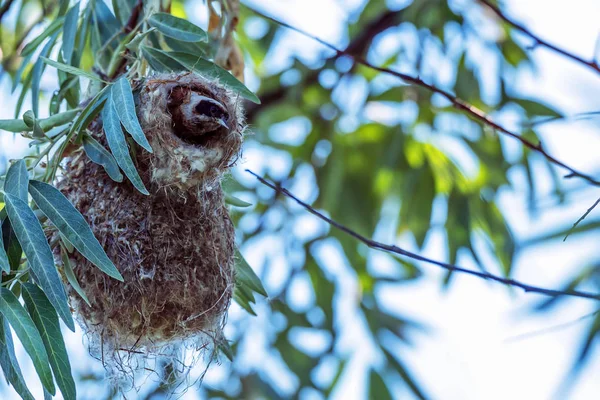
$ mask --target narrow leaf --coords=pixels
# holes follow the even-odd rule
[[[0,120],[0,129],[5,130],[10,132],[19,133],[24,131],[28,131],[30,129],[25,123],[22,119],[2,119],[4,120]]]
[[[234,255],[238,261],[236,264],[236,284],[239,282],[247,286],[252,290],[268,298],[268,295],[260,280],[253,270],[246,261],[237,248]]]
[[[74,48],[77,30],[77,25],[79,14],[80,3],[76,1],[76,3],[67,13],[65,17],[65,22],[63,28],[63,39],[62,50],[63,58],[67,64],[71,64],[72,57]]]
[[[119,119],[113,103],[112,98],[109,98],[107,103],[102,111],[103,128],[105,132],[109,148],[115,157],[116,161],[129,179],[138,190],[145,195],[150,195],[145,187],[138,173],[129,153],[129,149],[119,121]]]
[[[70,363],[68,357],[57,314],[55,310],[45,295],[39,287],[31,283],[24,283],[22,286],[22,295],[25,303],[25,307],[38,330],[40,334],[47,353],[50,364],[57,384],[65,400],[76,400],[76,392],[75,383],[72,376]]]
[[[5,218],[2,224],[2,234],[5,248],[11,270],[16,270],[19,268],[23,252],[20,244],[16,236],[9,219]],[[1,211],[6,214],[6,207]]]
[[[76,115],[82,110],[79,109],[74,109],[53,115],[47,118],[37,120],[41,129],[45,132],[55,127],[71,122]],[[33,128],[27,125],[23,119],[8,119],[4,120],[0,120],[0,129],[6,130],[12,132],[18,133],[23,132],[29,132],[33,130]]]
[[[179,18],[167,13],[155,13],[148,20],[149,24],[157,29],[165,35],[185,42],[190,42],[207,41],[208,39],[207,33],[199,27],[184,19]]]
[[[187,70],[186,68],[163,51],[142,45],[140,48],[144,57],[148,62],[152,69],[159,72],[170,72],[183,71]]]
[[[111,89],[111,98],[120,121],[136,142],[145,149],[152,153],[152,149],[140,125],[135,109],[135,105],[131,87],[129,82],[124,76],[115,82]]]
[[[32,70],[31,88],[32,106],[32,110],[35,115],[39,115],[39,93],[41,78],[45,68],[45,65],[42,59],[48,55],[52,49],[57,39],[58,33],[54,33],[52,36],[43,48],[40,54],[40,58],[36,61]]]
[[[248,207],[252,205],[253,204],[244,201],[234,196],[227,193],[225,193],[225,203],[238,207]]]
[[[44,132],[41,127],[36,117],[30,109],[29,111],[25,112],[23,116],[23,120],[28,127],[29,129],[33,131],[33,137],[36,138],[40,138],[44,137]]]
[[[82,109],[74,109],[70,110],[64,112],[58,113],[47,118],[38,120],[40,126],[45,132],[55,127],[63,125],[68,123],[72,121],[75,117]]]
[[[253,316],[258,316],[252,308],[250,304],[254,302],[254,299],[251,294],[245,288],[236,286],[234,290],[233,298],[240,306]]]
[[[135,3],[135,0],[112,0],[113,9],[116,16],[124,27],[128,21]]]
[[[109,98],[110,90],[109,92],[110,86],[106,86],[92,98],[92,99],[84,108],[79,116],[75,120],[71,128],[71,133],[77,134],[81,131],[87,128],[87,127],[91,122],[100,112],[105,102]]]
[[[83,148],[88,157],[94,162],[102,166],[112,180],[119,182],[123,182],[123,176],[120,171],[119,167],[114,158],[103,146],[90,135],[83,135]]]
[[[218,66],[214,63],[202,57],[188,53],[178,52],[168,52],[167,54],[186,67],[202,75],[216,78],[223,84],[229,87],[233,90],[239,93],[243,97],[257,104],[261,104],[259,98],[241,82],[226,70]]]
[[[147,36],[156,30],[155,28],[150,28],[150,29],[143,32],[138,32],[135,36],[125,47],[131,51],[137,53],[139,52],[139,48],[142,43]]]
[[[369,397],[370,399],[385,400],[392,400],[393,398],[390,391],[387,386],[385,382],[381,376],[378,372],[372,369],[370,373],[370,382]]]
[[[79,68],[52,60],[46,57],[40,56],[40,59],[47,64],[67,73],[79,76],[84,76],[92,80],[100,82],[105,82],[94,74],[90,72],[83,70]]]
[[[0,313],[0,365],[7,380],[23,400],[35,400],[28,388],[18,363],[16,356],[11,331],[7,321]]]
[[[21,52],[20,56],[25,57],[33,53],[46,38],[51,35],[58,31],[62,24],[64,20],[63,18],[58,18],[49,25],[40,35],[35,38],[25,46]]]
[[[66,277],[68,282],[70,283],[72,287],[86,303],[89,307],[91,305],[87,296],[79,284],[75,275],[70,261],[66,250],[61,247],[61,257],[63,265],[64,271]]]
[[[75,328],[67,300],[66,294],[59,275],[55,267],[52,252],[44,234],[42,227],[34,213],[25,202],[6,192],[5,199],[7,212],[15,233],[29,262],[31,269],[40,285],[59,314],[67,326],[74,332]]]
[[[0,271],[6,272],[6,274],[10,274],[10,264],[6,250],[5,252],[3,237],[1,229],[0,231]]]
[[[15,295],[8,289],[4,287],[0,289],[0,311],[10,324],[14,330],[26,351],[31,358],[36,371],[44,387],[53,395],[56,393],[48,358],[42,339],[33,321],[19,302]]]
[[[52,222],[56,227],[78,251],[91,262],[108,275],[114,278],[122,281],[123,279],[121,275],[104,251],[85,219],[64,195],[57,189],[51,185],[43,182],[32,180],[29,185],[29,191],[33,199],[37,205]]]
[[[28,193],[27,195],[29,177],[25,160],[21,159],[12,164],[9,168],[6,175],[4,186],[4,191],[17,197],[23,201],[28,202]]]

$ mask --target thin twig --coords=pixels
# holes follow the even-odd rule
[[[540,336],[546,334],[552,333],[571,327],[583,321],[600,313],[600,310],[595,310],[597,311],[592,312],[573,320],[538,330],[510,337],[504,340],[505,343],[512,343]]]
[[[563,239],[563,243],[568,237],[581,222],[600,204],[600,198],[598,198],[593,204],[593,205],[589,207],[585,213],[577,220],[569,230]]]
[[[593,60],[586,60],[566,50],[544,40],[534,34],[527,28],[523,25],[509,18],[501,11],[499,7],[493,4],[488,0],[478,0],[495,13],[498,17],[510,25],[517,30],[534,40],[536,46],[542,46],[591,69],[600,74],[600,65]]]
[[[448,271],[455,271],[478,277],[487,280],[498,282],[502,284],[522,289],[526,292],[536,293],[552,297],[561,296],[566,296],[590,299],[595,300],[600,300],[600,294],[591,293],[573,290],[555,290],[527,284],[509,278],[505,278],[487,273],[468,269],[440,261],[434,260],[412,252],[403,249],[397,246],[384,244],[365,237],[358,233],[335,221],[321,213],[308,204],[302,201],[286,189],[270,182],[248,169],[245,170],[258,179],[261,183],[282,194],[290,198],[311,213],[336,228],[360,241],[371,248],[393,253],[416,260],[421,261],[438,266]]]
[[[417,76],[413,76],[386,68],[373,65],[360,55],[350,54],[346,50],[342,50],[327,42],[300,29],[281,21],[277,20],[251,8],[246,6],[255,13],[279,25],[290,29],[314,40],[326,47],[336,52],[337,56],[344,55],[353,58],[355,62],[379,72],[389,74],[399,78],[414,85],[424,88],[445,98],[456,108],[463,111],[472,118],[498,131],[519,141],[526,147],[539,153],[552,163],[563,168],[569,172],[565,177],[569,178],[578,177],[583,179],[596,186],[600,186],[600,182],[589,175],[579,171],[569,166],[548,153],[543,147],[541,143],[534,143],[520,135],[511,131],[495,122],[485,113],[473,105],[459,98],[451,93],[426,82]]]

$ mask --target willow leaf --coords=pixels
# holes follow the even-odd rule
[[[50,364],[52,368],[56,382],[65,400],[76,400],[76,390],[64,341],[60,328],[58,317],[53,307],[41,289],[37,286],[31,283],[24,283],[22,286],[22,295],[25,303],[25,307],[39,332],[46,350]]]
[[[89,225],[81,214],[61,192],[53,186],[43,182],[32,180],[29,185],[29,192],[37,205],[56,227],[79,252],[102,271],[108,275],[114,278],[122,281],[123,279],[121,275],[107,255],[102,247],[94,235]]]
[[[28,388],[18,363],[16,356],[10,327],[6,319],[0,314],[0,366],[2,369],[6,380],[12,385],[15,390],[23,400],[35,400]]]
[[[111,98],[114,104],[114,108],[121,122],[127,131],[139,145],[151,153],[152,149],[140,125],[135,109],[135,105],[131,86],[127,78],[123,77],[114,83],[111,89]]]
[[[109,98],[107,103],[102,111],[103,126],[109,147],[117,162],[125,174],[137,189],[145,195],[150,195],[145,187],[138,173],[131,157],[129,153],[129,149],[124,135],[121,126],[112,98]]]
[[[112,180],[119,182],[123,182],[123,176],[120,172],[119,167],[112,154],[106,150],[103,146],[90,135],[83,135],[83,147],[86,154],[93,162],[102,166]]]
[[[63,57],[67,64],[71,64],[72,57],[76,38],[78,17],[79,15],[80,3],[76,1],[76,3],[67,13],[65,17],[64,25],[63,30],[63,38],[62,51]]]
[[[179,18],[167,13],[155,13],[149,18],[148,23],[152,26],[159,30],[162,34],[184,42],[190,42],[207,41],[208,37],[206,32],[192,23],[184,19]]]
[[[60,70],[74,75],[87,77],[88,78],[100,82],[105,82],[93,73],[84,70],[76,67],[52,60],[44,56],[40,56],[40,59],[45,63]]]
[[[56,391],[54,384],[47,354],[41,337],[34,323],[17,298],[9,289],[2,287],[0,290],[0,311],[10,324],[14,330],[26,351],[31,358],[36,371],[45,389],[54,395]]]
[[[73,331],[75,330],[74,323],[70,311],[65,291],[60,277],[55,267],[52,252],[46,239],[43,229],[34,213],[25,202],[14,196],[5,192],[5,198],[6,206],[9,218],[17,238],[21,245],[30,265],[31,269],[40,285],[59,314],[67,326]]]
[[[4,184],[4,191],[15,196],[24,202],[28,202],[28,194],[27,194],[29,178],[26,164],[24,160],[20,159],[11,165],[7,172]]]

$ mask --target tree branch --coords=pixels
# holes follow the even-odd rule
[[[360,32],[356,37],[352,39],[344,51],[346,54],[362,56],[368,49],[375,36],[389,28],[394,26],[400,22],[402,18],[403,10],[398,11],[388,11],[383,13],[378,17],[369,22]],[[261,105],[256,105],[253,103],[248,104],[246,111],[246,117],[248,121],[252,121],[257,112],[269,105],[274,104],[283,99],[288,94],[288,87],[279,86],[281,87],[261,95]],[[306,85],[317,83],[320,70],[315,70],[308,74],[302,83]],[[337,53],[335,56],[325,61],[333,61],[339,57]],[[256,13],[256,11],[248,7],[252,11]]]
[[[269,187],[277,192],[290,198],[311,213],[329,224],[363,243],[369,247],[375,249],[393,253],[416,260],[421,261],[438,266],[448,271],[455,271],[500,283],[509,286],[516,287],[522,289],[526,292],[536,293],[552,297],[565,296],[583,298],[600,301],[600,294],[596,294],[573,290],[568,290],[564,291],[545,288],[527,284],[511,279],[486,273],[468,269],[444,262],[431,259],[403,249],[397,246],[384,244],[365,237],[328,217],[313,208],[313,207],[299,199],[286,189],[268,181],[247,168],[246,171],[254,176],[263,184]]]
[[[499,124],[495,122],[484,112],[473,105],[459,98],[450,92],[437,87],[424,81],[418,76],[413,76],[386,68],[373,65],[363,57],[359,55],[349,53],[345,50],[342,50],[327,42],[300,29],[265,15],[251,8],[250,9],[255,13],[279,25],[290,29],[314,40],[326,47],[336,52],[336,57],[344,55],[353,58],[355,62],[379,72],[389,74],[441,96],[445,98],[456,108],[460,110],[473,119],[519,141],[526,147],[539,153],[552,163],[568,171],[567,177],[578,177],[583,179],[596,186],[600,186],[600,182],[589,175],[579,171],[567,165],[550,154],[543,148],[541,143],[534,143],[520,135],[511,131]]]
[[[586,60],[566,50],[548,42],[542,39],[533,33],[523,25],[509,18],[501,11],[499,7],[493,4],[488,0],[478,0],[495,13],[499,18],[530,38],[534,40],[535,44],[544,47],[591,69],[600,74],[600,65],[593,60]]]

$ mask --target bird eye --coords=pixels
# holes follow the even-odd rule
[[[214,105],[210,107],[210,112],[212,116],[216,116],[218,112],[218,108]]]

